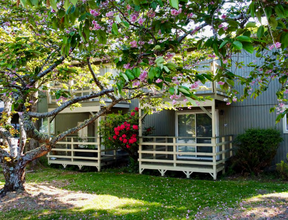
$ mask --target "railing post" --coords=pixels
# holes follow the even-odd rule
[[[176,137],[173,137],[173,166],[176,167],[177,159],[177,155],[176,152],[177,154],[176,145]]]
[[[232,140],[233,142],[233,138],[230,134],[229,139],[229,143],[230,141],[229,145],[230,153],[230,157],[234,156],[233,155],[233,150],[232,152],[233,145]]]
[[[222,158],[224,169],[223,167],[222,174],[225,174],[225,165],[226,161],[225,163],[226,155],[226,151],[225,153],[226,147],[225,148],[226,144],[224,143],[225,141],[225,137],[226,136],[222,137],[222,150],[221,148],[222,152]]]
[[[153,151],[155,152],[156,150],[156,145],[153,145]],[[153,159],[157,158],[156,157],[156,155],[154,152],[153,154]],[[156,142],[156,138],[154,136],[153,140],[154,144]]]
[[[142,137],[139,137],[139,146],[138,155],[139,169],[139,174],[143,173],[142,172],[142,166],[141,168],[142,163],[141,158],[142,160]]]
[[[98,156],[98,161],[97,159],[98,169],[97,167],[98,171],[98,173],[101,169],[101,137],[98,133],[97,135],[97,144],[98,144],[97,148],[98,154],[97,152]]]
[[[216,156],[217,158],[216,153],[216,138],[214,137],[212,137],[211,141],[212,145],[213,159],[213,179],[216,180],[217,178],[217,173],[216,160]]]
[[[73,163],[74,159],[74,157],[73,159],[74,155],[74,140],[72,139],[74,139],[72,136],[71,141],[71,160]],[[67,149],[67,144],[66,147]],[[66,140],[67,140],[67,139],[66,138]]]

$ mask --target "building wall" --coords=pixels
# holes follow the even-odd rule
[[[143,126],[143,130],[146,127],[154,126],[155,129],[151,135],[160,136],[174,136],[175,134],[175,111],[171,110],[164,110],[158,113],[155,113],[151,115],[147,115],[145,118]]]
[[[285,159],[288,152],[288,134],[283,134],[283,123],[282,119],[281,122],[276,124],[276,112],[269,113],[269,109],[276,105],[277,105],[276,91],[280,88],[280,84],[275,80],[269,84],[268,89],[255,99],[253,98],[248,98],[242,102],[237,102],[232,104],[228,106],[224,103],[218,103],[218,109],[222,110],[224,111],[222,117],[220,114],[220,135],[234,134],[235,136],[239,134],[244,133],[246,129],[251,128],[275,128],[280,131],[284,140],[280,145],[276,156],[274,160],[273,164],[277,163]],[[252,55],[248,53],[242,53],[237,57],[239,61],[243,61],[245,65],[254,61],[255,64],[261,64],[261,60],[257,59]],[[247,68],[237,69],[236,70],[234,65],[230,70],[239,75],[244,76],[248,76],[251,69]],[[242,94],[243,88],[237,80],[235,83],[235,89],[240,92],[238,97]]]
[[[76,126],[78,122],[82,122],[90,117],[90,113],[68,113],[66,114],[60,114],[56,116],[55,121],[55,130],[56,134],[60,133]],[[92,137],[96,135],[96,132],[95,123],[90,123],[92,124],[88,125],[88,136]],[[77,136],[77,133],[73,134],[71,135],[73,136]]]

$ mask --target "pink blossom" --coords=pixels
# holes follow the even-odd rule
[[[189,18],[193,17],[193,15],[195,14],[191,13],[186,16]]]
[[[213,58],[217,57],[213,54],[214,55],[210,54],[209,53],[208,57]]]
[[[145,23],[145,18],[144,20],[141,16],[141,19],[140,17],[138,21],[139,25],[143,25],[144,21]]]
[[[156,83],[161,83],[163,80],[162,79],[158,79],[157,78]]]
[[[224,27],[223,26],[223,24],[221,24],[217,27],[220,28]]]
[[[228,61],[229,60],[223,60],[223,62],[225,65]]]
[[[133,82],[133,87],[136,87],[140,85],[140,82],[138,80]]]
[[[274,44],[273,44],[268,47],[270,51],[271,50],[274,48]]]
[[[231,103],[229,102],[227,102],[226,105],[231,105]]]
[[[130,10],[132,8],[129,4],[126,6],[127,10]]]
[[[133,40],[135,41],[130,42],[131,47],[133,48],[137,47],[137,41]]]
[[[130,19],[132,23],[133,21],[133,23],[137,20],[138,16],[137,14],[132,14],[131,19]]]
[[[149,40],[148,44],[153,44],[153,40],[151,40],[153,39]]]
[[[108,12],[106,14],[107,17],[112,17],[114,14],[114,12],[112,11]]]
[[[148,72],[146,71],[144,71],[140,74],[139,79],[140,81],[144,81],[146,78],[148,74]]]
[[[224,19],[228,16],[225,15],[222,15],[221,18]]]
[[[174,105],[178,102],[175,100],[174,100],[172,101],[172,105]]]
[[[175,55],[175,53],[172,53],[168,52],[165,57],[166,60],[172,59]]]
[[[229,27],[226,27],[222,28],[226,31],[228,28]]]
[[[131,67],[130,68],[130,63],[126,64],[125,64],[122,66],[126,69],[130,69]]]
[[[153,18],[155,17],[155,12],[151,10],[147,13],[147,15],[148,17]]]
[[[237,102],[237,97],[233,97],[233,102]]]
[[[281,47],[281,43],[280,42],[276,42],[275,44],[275,48],[279,49]]]
[[[138,44],[140,45],[144,45],[146,43],[143,41],[139,41]]]
[[[226,83],[222,81],[219,81],[218,84],[220,85],[224,85]]]
[[[90,10],[90,14],[91,14],[96,17],[97,16],[101,15],[100,14],[98,11],[94,10]]]
[[[195,89],[199,87],[199,81],[194,82],[191,86],[191,89]]]

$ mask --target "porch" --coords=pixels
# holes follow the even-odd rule
[[[183,171],[188,179],[193,172],[208,173],[216,180],[218,172],[222,171],[223,175],[225,172],[225,163],[232,155],[232,149],[233,135],[226,135],[228,136],[208,137],[199,137],[197,138],[201,143],[196,143],[195,137],[178,137],[152,136],[140,137],[139,152],[139,172],[140,174],[146,169],[158,170],[163,177],[166,171]]]
[[[48,164],[61,164],[65,169],[67,165],[74,165],[78,166],[80,170],[85,166],[96,167],[99,172],[103,166],[106,166],[118,160],[120,160],[127,156],[126,154],[116,150],[108,149],[101,145],[100,138],[96,137],[85,137],[85,139],[78,137],[66,137],[65,139],[57,143],[48,154]]]

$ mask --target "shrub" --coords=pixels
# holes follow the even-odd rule
[[[288,164],[286,163],[282,160],[281,163],[276,164],[277,168],[276,166],[276,169],[280,175],[282,179],[287,180],[288,180]],[[287,159],[286,159],[288,162],[288,153],[286,156]]]
[[[120,111],[116,114],[110,114],[106,116],[105,120],[100,121],[99,133],[102,137],[102,143],[106,148],[111,149],[121,149],[127,152],[132,160],[133,160],[132,164],[137,164],[138,156],[139,130],[139,110],[137,107],[129,113],[124,114]],[[143,134],[147,135],[152,132],[153,128],[144,129]]]
[[[249,172],[247,173],[258,175],[263,169],[271,164],[271,162],[275,156],[280,142],[283,140],[281,136],[279,131],[275,129],[247,129],[244,134],[238,135],[236,139],[235,138],[235,143],[238,148],[236,152],[234,163],[235,161],[235,165],[241,168],[243,172]]]

